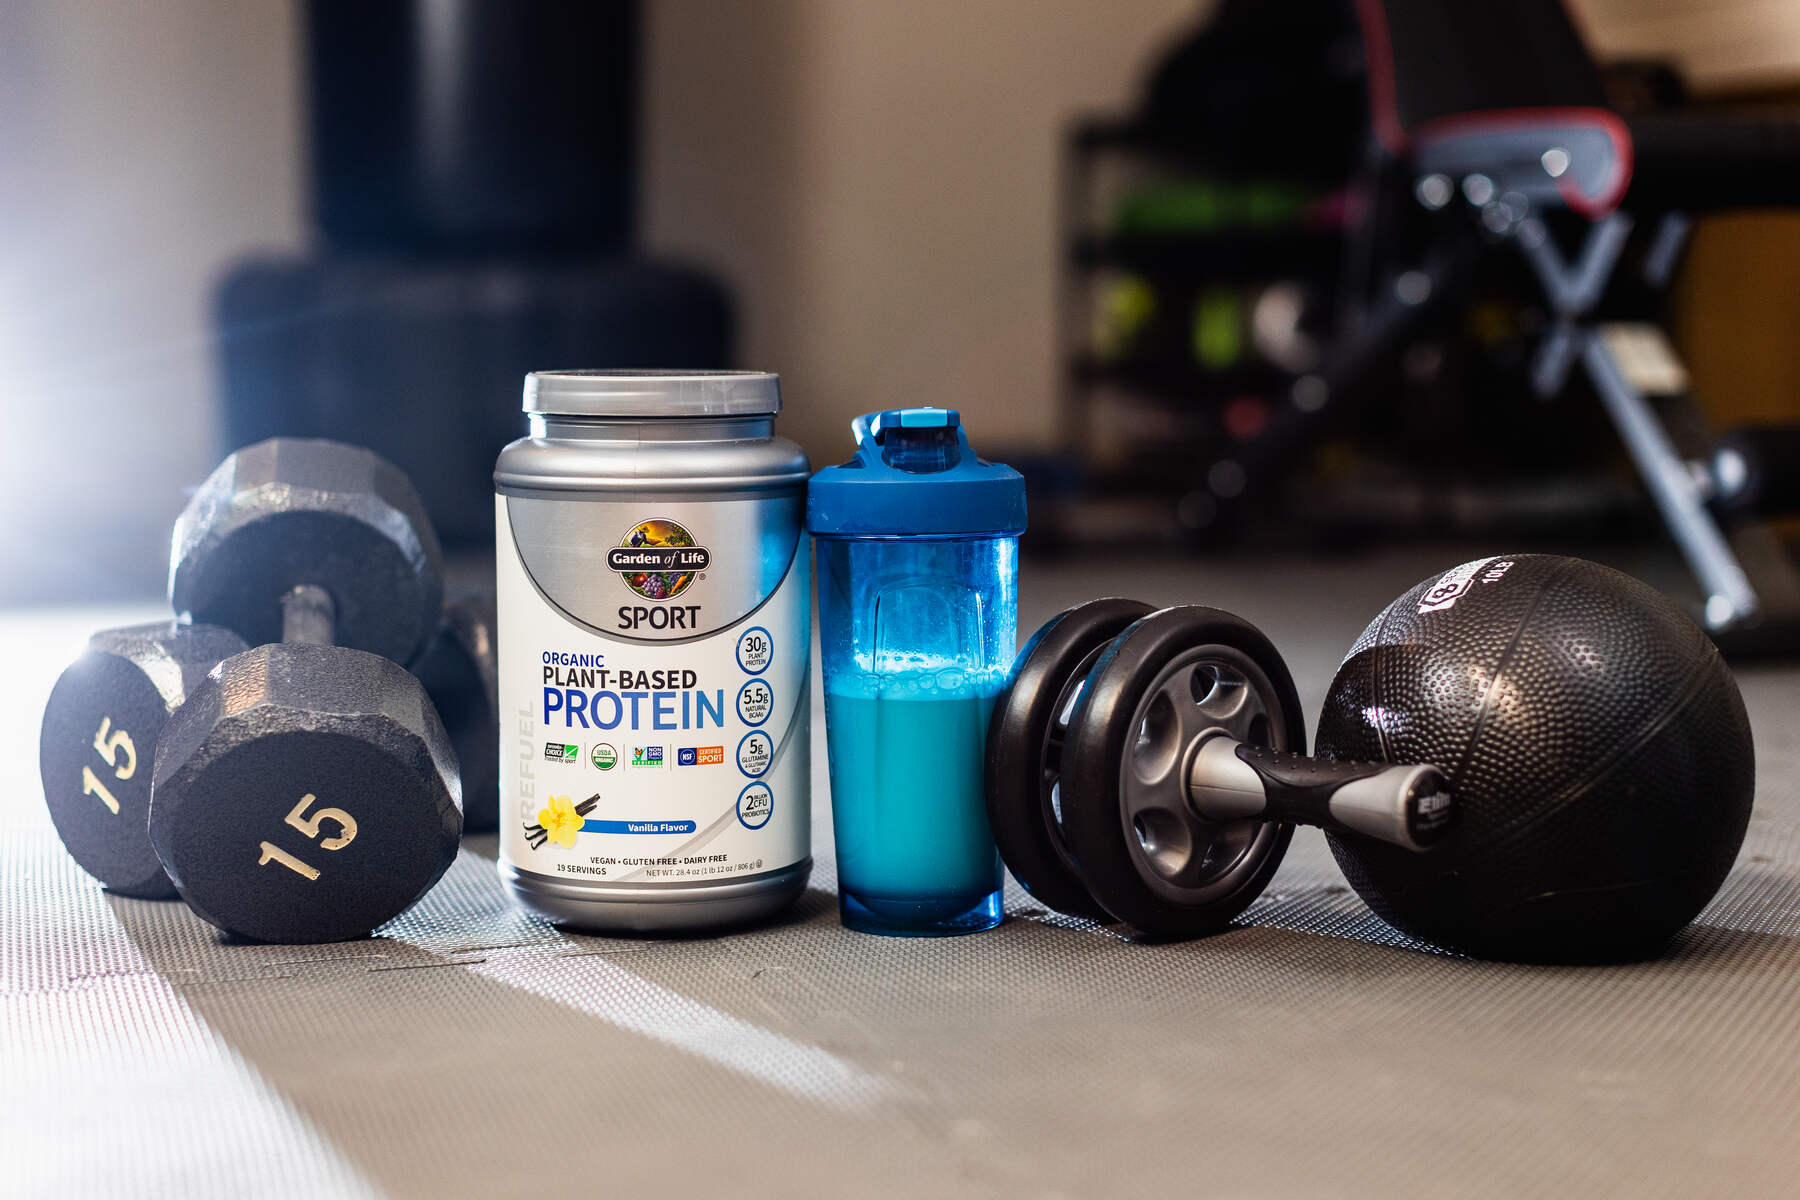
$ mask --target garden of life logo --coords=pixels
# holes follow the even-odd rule
[[[668,600],[680,595],[710,563],[710,551],[695,544],[694,538],[684,526],[666,518],[656,518],[641,522],[629,530],[619,546],[608,551],[607,568],[619,573],[628,587],[639,596],[654,601]]]

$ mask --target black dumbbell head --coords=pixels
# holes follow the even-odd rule
[[[183,898],[206,920],[236,935],[271,942],[326,942],[364,936],[417,901],[454,860],[461,828],[460,787],[450,741],[417,680],[386,657],[337,647],[275,644],[255,648],[222,662],[170,719],[157,752],[150,822],[151,845]]]
[[[298,585],[315,585],[329,592],[336,609],[335,642],[406,663],[415,658],[435,631],[442,604],[441,551],[415,489],[399,469],[366,449],[323,440],[269,439],[230,455],[201,486],[177,521],[172,542],[169,595],[176,612],[233,629],[254,645],[282,639],[282,597]]]
[[[81,656],[59,677],[46,706],[40,737],[40,767],[46,802],[61,839],[78,864],[112,891],[143,898],[172,898],[176,893],[150,846],[147,824],[155,750],[170,714],[219,661],[246,648],[239,636],[223,628],[166,621],[96,633]]]
[[[1061,789],[1069,719],[1092,666],[1121,631],[1153,610],[1148,604],[1120,598],[1101,598],[1063,611],[1039,629],[1020,652],[990,719],[984,767],[984,790],[990,826],[1003,859],[1017,880],[1037,899],[1060,912],[1102,921],[1113,919],[1089,892],[1068,844],[1061,816],[1066,799]]]
[[[461,598],[449,604],[439,633],[414,669],[435,706],[455,749],[463,781],[464,832],[489,832],[498,826],[498,753],[497,644],[493,595],[484,593]]]
[[[1069,721],[1061,775],[1062,823],[1069,850],[1095,900],[1111,914],[1145,934],[1162,937],[1190,937],[1221,930],[1261,894],[1286,853],[1293,826],[1253,820],[1210,821],[1199,817],[1185,797],[1187,755],[1207,728],[1222,728],[1240,741],[1287,750],[1305,745],[1304,725],[1294,683],[1280,655],[1261,631],[1233,614],[1201,606],[1178,606],[1157,611],[1132,623],[1108,645],[1089,672]]]

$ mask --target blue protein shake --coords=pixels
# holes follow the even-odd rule
[[[988,826],[983,791],[983,760],[989,714],[1011,663],[1015,646],[1017,538],[1024,527],[1023,482],[1012,469],[975,458],[954,411],[912,408],[859,417],[853,426],[859,448],[850,463],[818,473],[809,487],[808,523],[817,547],[821,641],[841,917],[847,926],[869,932],[926,936],[978,931],[1000,922],[1002,867]]]
[[[1001,887],[1001,865],[987,820],[980,773],[988,721],[999,682],[962,679],[941,688],[933,675],[887,679],[879,696],[827,690],[826,707],[833,794],[845,797],[833,810],[840,889],[877,917],[903,922],[939,922],[954,919]]]

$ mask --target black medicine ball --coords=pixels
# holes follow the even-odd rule
[[[1608,961],[1653,955],[1703,908],[1721,885],[1745,837],[1755,785],[1750,727],[1736,684],[1713,644],[1668,598],[1625,574],[1580,559],[1521,554],[1477,561],[1417,585],[1383,611],[1356,641],[1332,682],[1317,731],[1316,753],[1327,758],[1438,764],[1448,772],[1459,824],[1443,848],[1422,856],[1360,837],[1328,834],[1333,852],[1357,892],[1389,923],[1414,936],[1477,956],[1528,961]]]

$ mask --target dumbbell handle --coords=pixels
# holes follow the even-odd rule
[[[1311,825],[1335,831],[1371,836],[1408,849],[1425,850],[1440,840],[1450,827],[1454,806],[1443,771],[1429,764],[1411,766],[1330,761],[1237,742],[1221,730],[1204,739],[1192,759],[1188,779],[1190,805],[1209,820],[1254,819]]]
[[[334,602],[329,592],[315,585],[298,585],[288,591],[282,598],[282,639],[284,643],[301,643],[321,645],[334,644],[336,615]]]

